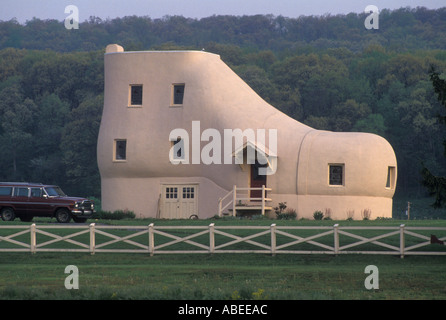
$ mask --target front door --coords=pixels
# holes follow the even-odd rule
[[[266,188],[267,176],[268,175],[263,175],[259,174],[259,168],[265,167],[267,165],[263,165],[259,164],[256,160],[255,164],[252,164],[251,167],[250,188],[262,188],[263,184]],[[250,197],[253,198],[260,198],[252,201],[260,201],[262,196],[262,191],[260,190],[251,190],[250,193]],[[266,195],[266,190],[265,192],[265,197]]]
[[[198,214],[197,197],[198,185],[163,185],[162,190],[162,201],[163,199],[161,214],[161,218],[172,219],[187,219],[193,216]]]

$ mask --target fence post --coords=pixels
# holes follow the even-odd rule
[[[95,251],[95,223],[91,223],[89,226],[90,232],[90,254],[93,255],[94,255]]]
[[[152,223],[151,222],[148,226],[148,248],[150,256],[153,256],[154,254],[154,231],[153,233],[154,228],[154,224]]]
[[[262,212],[262,216],[264,216],[265,212],[265,185],[262,185],[262,204],[261,202],[262,210],[261,208]]]
[[[270,228],[271,234],[271,252],[272,256],[275,256],[276,252],[276,224],[271,224]]]
[[[402,224],[400,226],[400,257],[403,258],[404,258],[405,241],[404,234],[404,230],[405,226],[406,225]]]
[[[236,216],[236,185],[234,185],[233,188],[233,216]]]
[[[35,254],[36,252],[36,226],[34,222],[30,227],[30,250],[32,254]]]
[[[222,215],[222,198],[219,198],[218,205],[218,216],[221,217]]]
[[[339,252],[339,234],[338,232],[339,224],[335,224],[333,227],[334,237],[334,253],[336,256]]]
[[[215,235],[214,231],[215,225],[216,224],[212,223],[209,226],[209,250],[210,254],[213,254],[215,250]]]

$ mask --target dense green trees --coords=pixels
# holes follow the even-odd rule
[[[432,163],[430,168],[423,165],[422,173],[423,179],[423,185],[426,186],[429,191],[429,193],[435,197],[435,202],[434,200],[433,206],[437,208],[444,207],[446,206],[446,177],[443,170],[443,175],[436,175],[439,171]],[[439,100],[444,107],[446,107],[446,80],[441,78],[439,73],[433,67],[430,72],[430,78],[435,92]],[[438,115],[439,120],[444,124],[446,124],[446,117],[443,112],[441,115]],[[443,140],[444,155],[446,158],[446,140]]]
[[[420,171],[423,163],[437,174],[444,175],[446,170],[443,154],[437,146],[442,145],[444,129],[437,116],[442,110],[429,78],[429,69],[432,64],[439,73],[446,73],[446,9],[431,10],[420,8],[380,12],[380,30],[365,30],[363,23],[365,15],[357,15],[289,18],[268,16],[233,17],[229,16],[215,16],[199,20],[176,17],[153,19],[146,17],[127,17],[103,21],[95,17],[81,24],[78,30],[65,30],[62,22],[33,19],[22,26],[14,21],[0,22],[0,180],[29,180],[60,184],[67,192],[90,196],[100,196],[100,179],[96,161],[96,142],[103,105],[103,50],[108,43],[120,43],[127,50],[166,49],[196,49],[216,53],[264,99],[292,117],[315,128],[337,131],[359,131],[376,133],[385,137],[395,149],[399,167],[397,193],[424,192]]]
[[[103,71],[102,52],[63,54],[47,51],[33,51],[10,49],[0,51],[0,141],[1,148],[0,167],[0,180],[34,181],[48,183],[57,183],[70,192],[75,193],[98,196],[100,192],[99,174],[96,163],[96,143],[103,103]]]

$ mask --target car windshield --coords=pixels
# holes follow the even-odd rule
[[[65,194],[60,187],[56,186],[57,187],[46,187],[45,189],[49,197],[50,196],[66,196]]]

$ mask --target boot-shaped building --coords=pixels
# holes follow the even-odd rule
[[[392,217],[392,199],[396,187],[397,164],[395,154],[390,144],[380,136],[367,133],[344,133],[316,130],[293,119],[267,103],[225,64],[218,55],[201,51],[155,51],[125,52],[121,45],[107,45],[105,56],[105,83],[104,106],[98,141],[98,164],[101,176],[102,210],[131,210],[139,217],[168,218],[207,218],[217,215],[262,214],[275,216],[275,207],[285,203],[288,210],[294,210],[299,218],[313,218],[314,211],[320,211],[334,219]]]

